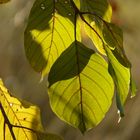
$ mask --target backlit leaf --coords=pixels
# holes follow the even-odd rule
[[[106,62],[100,55],[96,53],[92,50],[87,48],[79,42],[75,41],[70,45],[68,49],[64,51],[51,68],[48,79],[49,81],[49,94],[51,106],[54,112],[63,120],[73,126],[80,129],[83,134],[85,131],[94,127],[103,119],[111,104],[114,91],[114,86],[113,81],[111,77],[108,72],[108,66]]]
[[[115,53],[115,50],[111,50],[107,47],[109,46],[105,46],[105,49],[109,60],[110,66],[109,64],[110,73],[112,76],[114,80],[115,85],[116,85],[118,97],[117,98],[118,106],[119,104],[118,108],[121,108],[122,104],[123,106],[125,102],[128,95],[129,90],[130,86],[130,68],[128,67],[123,66],[116,58],[113,53]]]
[[[40,115],[40,111],[38,107],[31,104],[31,103],[24,101],[19,100],[11,95],[7,89],[6,89],[1,80],[0,81],[0,140],[60,140],[62,139],[58,136],[52,134],[48,134],[44,133],[44,130],[41,123]],[[50,139],[47,138],[49,137]]]
[[[38,72],[41,72],[43,76],[48,73],[51,67],[55,61],[60,55],[74,40],[74,10],[71,5],[69,0],[56,0],[58,1],[52,0],[36,0],[35,3],[32,8],[29,18],[28,24],[25,33],[25,47],[26,55],[33,68]],[[78,24],[77,26],[77,39],[79,38],[80,41],[80,31],[78,28]]]
[[[132,91],[132,95],[134,95],[136,89],[132,80],[130,72],[131,65],[126,56],[123,47],[123,34],[121,29],[115,25],[111,23],[112,10],[110,5],[107,0],[40,0],[36,0],[31,11],[27,27],[25,31],[25,47],[26,55],[32,67],[43,76],[49,73],[48,82],[49,80],[49,94],[51,106],[53,110],[57,115],[60,118],[69,124],[80,129],[82,133],[89,129],[93,128],[95,126],[103,119],[111,104],[114,90],[114,84],[116,87],[116,103],[121,117],[124,116],[124,111],[123,106],[126,100],[130,87]],[[86,33],[90,37],[94,45],[98,49],[97,53],[80,43]],[[104,54],[108,62],[104,60],[104,57],[99,55],[99,53]]]
[[[124,51],[123,44],[123,33],[121,29],[117,26],[115,24],[104,22],[103,31],[103,36],[105,41],[107,45],[108,46],[112,48],[114,47],[115,49],[113,52],[113,53],[118,61],[124,66],[127,67],[131,67],[131,65],[126,56]]]
[[[91,38],[95,46],[98,50],[100,53],[105,54],[105,52],[103,46],[103,32],[102,34],[103,26],[103,20],[107,22],[109,22],[111,21],[112,11],[111,7],[107,0],[93,0],[95,1],[87,0],[83,0],[82,3],[81,7],[81,11],[85,13],[86,14],[83,14],[84,17],[87,23],[84,23],[85,29],[85,30],[90,38]]]
[[[122,47],[123,43],[123,33],[121,29],[117,26],[115,24],[104,22],[103,27],[103,36],[107,44],[113,48],[113,47],[117,48],[118,46]]]

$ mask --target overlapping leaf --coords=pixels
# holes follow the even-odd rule
[[[113,48],[114,46],[114,49],[113,53],[118,61],[124,66],[130,68],[131,66],[131,65],[126,56],[124,51],[123,44],[123,33],[121,29],[117,26],[115,24],[104,22],[103,27],[103,36],[105,41],[107,45],[108,46]]]
[[[45,134],[41,123],[40,115],[40,111],[38,107],[33,105],[29,103],[24,101],[20,101],[12,96],[9,92],[4,86],[1,80],[0,81],[0,139],[3,140],[61,140],[61,138],[55,135],[51,134]]]
[[[44,75],[48,73],[52,65],[59,56],[74,40],[74,14],[74,10],[71,5],[69,0],[56,0],[58,1],[52,0],[36,0],[36,1],[32,8],[29,19],[27,27],[25,33],[25,49],[27,57],[32,66],[36,71],[40,72]],[[77,39],[79,38],[80,41],[80,31],[77,25]]]
[[[66,51],[64,51],[51,68],[48,79],[49,81],[49,94],[51,105],[53,110],[60,118],[68,123],[73,126],[80,129],[83,132],[95,126],[103,119],[111,104],[114,91],[114,87],[112,79],[108,72],[108,67],[106,62],[100,55],[96,53],[92,50],[87,48],[79,42],[75,41],[71,45]]]
[[[131,77],[130,72],[131,65],[126,56],[124,52],[123,43],[123,34],[121,29],[115,25],[111,23],[106,22],[105,20],[95,13],[92,14],[95,15],[101,24],[100,28],[100,32],[95,28],[91,27],[93,26],[88,26],[88,28],[92,29],[91,33],[92,32],[94,32],[94,33],[98,39],[99,39],[101,44],[100,44],[103,48],[104,50],[104,46],[106,46],[105,53],[107,53],[107,56],[109,60],[109,69],[112,76],[114,80],[117,90],[116,100],[118,109],[120,110],[121,116],[123,116],[124,115],[123,106],[126,99],[127,98],[130,86],[130,81]],[[135,88],[133,89],[132,90],[132,94],[135,94],[136,89],[134,84],[132,84],[132,88]],[[93,40],[93,41],[96,45],[96,41]],[[91,12],[90,15],[92,15]],[[87,24],[85,25],[87,26]]]
[[[129,90],[130,86],[130,68],[128,67],[126,67],[119,62],[114,55],[113,52],[115,53],[115,49],[114,51],[111,51],[107,46],[105,47],[107,54],[108,58],[110,63],[109,68],[111,74],[114,79],[115,85],[116,83],[117,92],[118,96],[117,94],[117,103],[118,109],[122,112],[120,112],[122,115],[122,117],[124,113],[123,112],[122,105],[124,105],[124,101],[125,102],[128,95]]]
[[[81,3],[81,12],[85,13],[83,15],[87,23],[84,23],[85,29],[88,35],[92,40],[95,46],[98,50],[100,53],[105,54],[105,52],[103,46],[103,40],[104,42],[102,30],[103,30],[103,20],[107,22],[109,22],[111,21],[112,11],[111,7],[107,0],[97,0],[93,1],[89,0],[83,0]]]
[[[124,52],[123,45],[123,37],[122,30],[110,22],[111,21],[112,11],[111,7],[107,0],[93,0],[95,1],[87,0],[39,0],[41,1],[36,0],[31,11],[27,27],[25,33],[25,48],[27,57],[32,66],[36,71],[41,72],[43,76],[50,71],[48,81],[49,79],[49,93],[51,105],[53,110],[60,118],[76,128],[78,128],[83,132],[95,126],[100,122],[111,105],[114,88],[114,82],[117,89],[116,99],[118,108],[123,116],[123,105],[127,97],[129,89],[131,76],[130,71],[131,66]],[[109,69],[107,63],[102,56],[87,48],[81,43],[80,30],[81,30],[79,25],[81,25],[93,42],[98,51],[103,54],[106,55],[109,63]],[[135,87],[132,81],[131,84],[132,94],[135,95]],[[113,84],[112,77],[114,81]]]
[[[104,45],[110,65],[109,64],[109,69],[112,76],[114,80],[117,90],[116,100],[118,108],[120,111],[122,117],[124,115],[123,108],[124,102],[125,102],[128,95],[129,90],[130,86],[131,73],[130,72],[131,65],[126,56],[124,52],[123,43],[123,34],[121,29],[115,25],[111,23],[104,22],[103,35],[104,39],[107,44],[108,45]],[[110,48],[111,47],[115,47],[115,49],[114,50],[110,50]],[[111,46],[109,47],[107,46]]]
[[[111,20],[112,14],[112,10],[110,5],[107,0],[93,0],[95,1],[87,0],[82,0],[81,3],[80,11],[83,12],[89,12],[97,15],[104,19],[105,21],[110,22]],[[91,20],[93,19],[88,19]],[[96,18],[95,16],[94,18]]]

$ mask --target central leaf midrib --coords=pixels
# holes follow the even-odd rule
[[[50,46],[49,49],[50,47],[48,54],[48,59],[46,60],[49,60],[50,55],[53,41],[54,35],[54,31],[55,27],[54,29],[55,25],[55,1],[54,3],[53,12],[52,21],[52,25],[53,23],[52,28],[52,34],[50,42]]]
[[[83,101],[82,93],[83,95],[82,90],[82,86],[80,74],[80,67],[79,58],[79,54],[78,49],[77,40],[75,40],[75,47],[76,59],[77,69],[77,73],[79,81],[79,85],[80,97],[80,104],[79,102],[81,110],[81,115],[80,113],[82,121],[82,123],[85,130],[86,128],[84,120],[83,110],[82,99]],[[75,26],[76,26],[76,25],[75,24]],[[80,121],[80,123],[81,123],[81,122]]]

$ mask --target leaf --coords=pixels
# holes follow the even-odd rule
[[[9,2],[11,0],[0,0],[0,4],[3,4]]]
[[[123,33],[121,29],[117,26],[115,24],[104,22],[103,32],[103,36],[105,41],[107,45],[108,46],[112,48],[114,47],[115,49],[113,52],[113,53],[117,59],[123,66],[127,67],[131,67],[131,65],[125,54],[123,47]]]
[[[56,60],[60,55],[74,40],[74,28],[76,25],[74,25],[74,21],[75,17],[74,14],[74,10],[69,0],[56,0],[58,1],[50,0],[45,0],[47,1],[41,0],[36,0],[33,6],[30,14],[28,23],[27,28],[26,27],[24,38],[25,36],[25,47],[26,55],[31,65],[37,72],[41,72],[43,76],[48,73],[51,67]],[[80,30],[78,26],[78,22],[77,21],[77,39],[80,40]]]
[[[80,11],[83,12],[88,12],[93,13],[99,16],[105,20],[105,21],[109,22],[111,21],[112,11],[111,7],[107,0],[93,0],[95,1],[87,0],[82,0],[81,5]],[[96,18],[95,16],[94,18]]]
[[[106,49],[107,56],[109,60],[110,66],[109,64],[110,73],[114,80],[115,85],[116,85],[118,96],[119,97],[118,100],[120,97],[120,101],[121,105],[125,105],[124,104],[128,95],[130,82],[130,69],[129,67],[125,67],[125,66],[121,64],[115,56],[114,54],[115,50],[111,50],[107,47],[109,46],[105,46],[105,51]]]
[[[123,33],[121,29],[117,26],[115,24],[111,23],[104,22],[103,27],[103,36],[107,44],[113,48],[116,47],[114,48],[118,48],[118,45],[121,49],[122,48],[123,42]]]
[[[40,115],[40,111],[38,107],[33,105],[32,104],[25,101],[18,100],[17,98],[13,97],[5,87],[0,79],[0,139],[3,140],[44,140],[48,140],[48,137],[50,138],[49,140],[61,140],[60,137],[52,134],[47,134],[45,133],[41,123]]]
[[[118,80],[115,74],[115,72],[113,68],[111,63],[109,63],[109,72],[114,80],[114,82],[116,86],[117,89],[115,90],[117,90],[116,93],[116,105],[118,109],[119,118],[118,122],[120,122],[122,116],[123,118],[124,116],[124,110],[123,103],[121,101],[119,93],[117,92],[118,90],[119,92],[118,83],[117,85],[117,80]]]
[[[112,11],[111,7],[107,0],[97,0],[93,1],[89,0],[84,0],[82,1],[81,10],[82,12],[86,22],[84,23],[85,29],[86,32],[88,36],[89,36],[100,53],[105,54],[105,52],[103,46],[103,40],[104,42],[103,35],[102,31],[103,29],[103,21],[109,22],[111,21]]]
[[[85,46],[79,42],[75,41],[70,45],[68,49],[63,52],[53,65],[50,71],[48,79],[49,83],[49,91],[50,103],[53,110],[59,118],[63,120],[74,127],[79,128],[82,133],[94,127],[103,119],[111,104],[114,90],[114,86],[113,81],[111,77],[108,72],[108,66],[105,60],[101,56]]]
[[[120,112],[121,117],[124,116],[124,111],[123,106],[128,94],[129,88],[131,88],[134,95],[135,89],[132,82],[130,86],[130,78],[131,76],[130,71],[131,65],[124,52],[123,45],[123,37],[122,30],[118,27],[111,23],[112,10],[110,5],[107,0],[80,0],[42,0],[38,1],[36,0],[31,11],[27,27],[25,31],[25,49],[27,57],[33,68],[43,76],[49,73],[49,94],[51,106],[54,112],[63,120],[73,126],[80,129],[82,133],[94,127],[103,119],[111,104],[115,84],[117,90],[116,97],[117,106]],[[81,44],[81,29],[83,34],[85,30],[99,52],[97,53]],[[102,56],[98,55],[100,53],[107,56],[109,66]]]
[[[131,65],[126,56],[124,51],[123,44],[123,33],[121,29],[117,26],[111,23],[104,22],[103,32],[103,36],[105,41],[107,45],[105,45],[104,44],[107,55],[107,56],[109,60],[109,69],[110,73],[112,76],[114,80],[114,82],[116,86],[117,91],[116,96],[116,103],[119,110],[120,116],[121,117],[125,116],[124,115],[124,111],[123,106],[125,102],[128,95],[129,90],[130,86],[130,78],[131,76],[130,71]],[[115,49],[113,50],[110,49],[110,47],[115,47]],[[120,122],[120,117],[119,120]]]

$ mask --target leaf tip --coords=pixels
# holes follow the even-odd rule
[[[120,122],[124,116],[124,112],[123,114],[119,109],[117,113],[119,114],[118,124],[119,122],[120,124]]]
[[[44,79],[44,77],[41,73],[41,79],[40,77],[39,83],[42,83]]]
[[[130,97],[131,99],[137,95],[131,95]]]
[[[81,133],[84,135],[86,131],[86,127],[84,123],[80,123],[78,127]]]
[[[86,130],[85,128],[79,128],[79,129],[83,136],[85,134]]]
[[[122,118],[120,117],[119,116],[118,123],[119,124]]]
[[[84,130],[84,131],[80,129],[80,131],[84,137],[84,135],[86,130]]]

